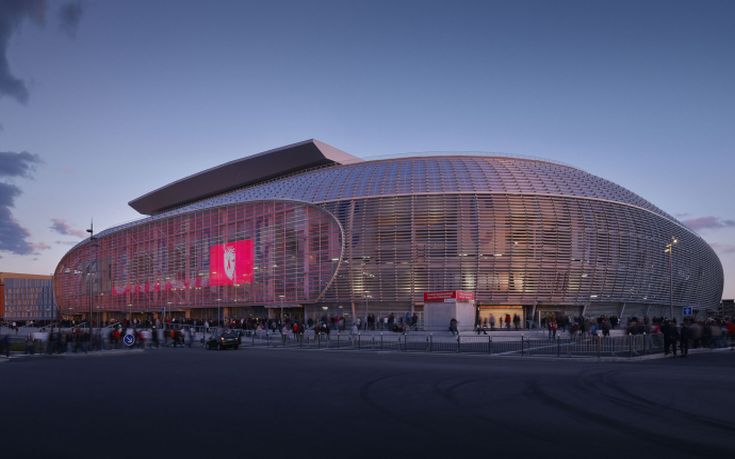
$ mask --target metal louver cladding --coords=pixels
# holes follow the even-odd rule
[[[149,311],[166,305],[169,309],[218,307],[218,302],[231,306],[276,306],[284,301],[291,305],[318,301],[334,278],[343,249],[342,230],[339,223],[326,211],[316,206],[292,201],[255,201],[191,212],[149,222],[124,231],[103,235],[72,250],[61,260],[56,272],[56,294],[64,308],[83,311],[100,308],[104,311]],[[216,285],[211,281],[217,273],[212,271],[210,248],[236,241],[250,241],[253,248],[252,282]]]
[[[548,161],[497,156],[461,155],[416,157],[346,163],[330,162],[300,169],[284,163],[278,167],[285,175],[259,180],[251,173],[238,189],[206,197],[100,233],[94,245],[84,241],[63,258],[56,271],[57,298],[62,308],[95,303],[110,311],[155,309],[170,303],[193,309],[215,307],[217,300],[235,309],[241,306],[303,305],[307,315],[379,313],[421,311],[424,291],[464,290],[473,292],[479,305],[521,307],[529,317],[538,308],[588,314],[665,315],[671,306],[717,307],[723,288],[723,269],[713,249],[700,237],[659,208],[625,188],[578,169]],[[239,238],[253,238],[255,266],[266,271],[255,274],[253,287],[209,287],[202,283],[208,245],[234,241]],[[88,300],[86,277],[72,272],[99,273],[97,292],[114,298]],[[158,282],[168,294],[145,291],[145,283]],[[679,240],[670,259],[664,248],[673,236]],[[225,164],[217,171],[232,173]],[[199,278],[201,293],[192,285]]]

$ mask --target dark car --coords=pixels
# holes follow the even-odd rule
[[[239,334],[234,332],[226,331],[228,332],[222,332],[216,333],[209,338],[206,342],[206,347],[210,350],[215,349],[220,350],[230,348],[234,349],[238,349],[241,342]]]

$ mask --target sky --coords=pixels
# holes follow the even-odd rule
[[[92,218],[96,231],[142,217],[126,204],[136,197],[179,178],[234,159],[313,137],[362,158],[432,151],[480,151],[539,157],[572,165],[626,187],[681,220],[713,246],[725,268],[725,298],[735,298],[735,208],[732,176],[735,164],[735,1],[692,1],[488,1],[333,1],[1,0],[0,5],[0,271],[52,273],[61,257],[84,236]]]

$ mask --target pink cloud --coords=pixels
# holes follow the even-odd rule
[[[43,242],[40,242],[36,243],[31,243],[31,247],[35,250],[47,250],[51,249],[51,246]]]
[[[51,220],[52,224],[49,228],[58,233],[62,235],[76,236],[82,238],[86,236],[85,231],[80,229],[75,229],[63,219],[53,218]]]
[[[735,220],[722,219],[718,217],[710,216],[702,217],[682,220],[682,223],[691,229],[696,231],[710,229],[718,229],[731,227],[735,227]]]

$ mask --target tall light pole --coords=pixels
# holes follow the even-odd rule
[[[365,298],[365,330],[369,329],[368,328],[369,300],[369,299],[373,297],[369,294],[369,291],[365,291],[364,300]]]
[[[281,294],[280,296],[279,294],[281,308],[280,309],[280,317],[281,327],[283,326],[284,314],[284,301],[285,295]]]
[[[93,305],[93,302],[96,298],[93,297],[94,293],[93,288],[92,279],[88,279],[88,289],[89,313],[88,319],[90,330],[90,337],[91,339],[92,329]],[[94,240],[95,240],[94,236],[93,219],[90,223],[90,227],[86,230],[90,235],[89,241],[90,243],[90,250],[94,249],[93,248]],[[92,269],[88,269],[87,275],[92,276],[91,270]],[[96,269],[96,255],[95,257],[95,271]]]
[[[673,298],[673,249],[674,245],[678,243],[678,239],[672,235],[671,240],[667,245],[664,252],[669,254],[669,263],[670,285],[670,316],[673,320],[674,317]]]

